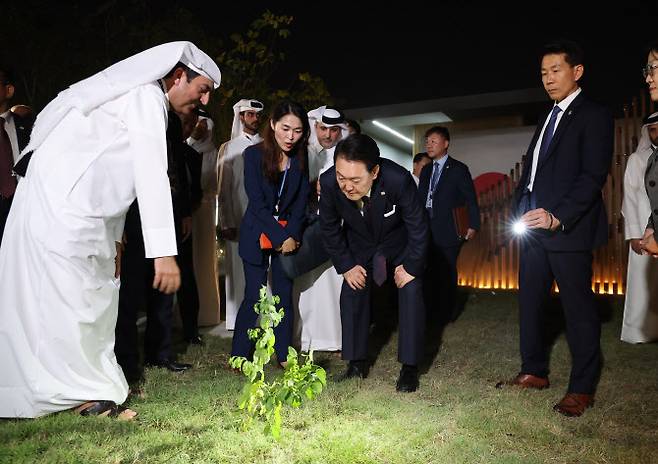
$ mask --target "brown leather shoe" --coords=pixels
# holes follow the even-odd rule
[[[579,417],[584,413],[586,409],[593,406],[594,402],[594,394],[566,393],[562,400],[553,407],[554,410],[568,417]]]
[[[516,386],[521,388],[544,389],[549,387],[549,382],[548,378],[539,377],[529,374],[520,373],[512,379],[505,381],[501,381],[497,383],[495,387],[499,389],[505,386]]]

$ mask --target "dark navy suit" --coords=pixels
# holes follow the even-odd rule
[[[600,339],[600,320],[591,287],[592,271],[592,250],[607,241],[607,221],[601,191],[606,180],[613,152],[614,126],[612,114],[605,108],[587,99],[581,92],[564,111],[546,153],[538,163],[530,202],[532,206],[550,211],[563,225],[554,233],[544,230],[527,233],[521,246],[519,280],[521,372],[547,378],[549,348],[544,339],[544,328],[546,324],[545,307],[554,278],[558,285],[566,322],[566,334],[572,357],[572,365],[568,393],[594,394],[601,366]],[[515,195],[515,205],[519,206],[526,202],[534,150],[547,116],[541,119],[527,153],[523,171]]]
[[[262,164],[263,156],[262,143],[247,148],[244,152],[244,168],[245,188],[248,198],[248,205],[241,223],[239,242],[239,253],[243,261],[246,285],[244,298],[237,315],[233,339],[232,355],[249,357],[254,344],[248,339],[247,330],[256,326],[257,315],[252,308],[258,300],[260,287],[266,284],[268,270],[271,265],[272,275],[272,292],[280,297],[280,303],[286,312],[282,321],[274,330],[276,339],[275,350],[279,362],[286,361],[288,348],[292,340],[293,319],[292,294],[292,280],[281,270],[280,253],[261,249],[259,243],[260,233],[265,233],[272,243],[274,249],[278,248],[289,236],[301,242],[309,186],[307,177],[300,165],[300,160],[292,156],[279,207],[279,219],[289,221],[285,227],[279,224],[274,217],[274,211],[280,185],[273,183],[264,176]]]
[[[431,315],[438,315],[440,310],[440,319],[446,322],[453,316],[458,279],[457,268],[457,259],[463,242],[456,230],[453,215],[453,208],[467,206],[469,221],[469,227],[478,231],[480,227],[480,215],[475,190],[469,169],[465,164],[448,156],[434,191],[431,211],[425,208],[434,163],[427,164],[421,171],[418,191],[421,207],[427,212],[431,233],[431,241],[428,266],[426,277],[426,301]]]
[[[425,313],[422,291],[422,283],[428,240],[428,228],[424,214],[418,203],[416,186],[409,172],[390,160],[381,159],[379,174],[371,190],[370,203],[372,223],[368,224],[354,201],[349,200],[341,191],[336,180],[335,167],[330,168],[321,176],[320,219],[324,242],[337,272],[343,274],[358,264],[364,267],[367,273],[365,289],[353,290],[344,280],[340,298],[342,334],[342,359],[353,361],[366,360],[370,319],[370,294],[373,283],[373,256],[377,253],[385,255],[389,279],[392,269],[402,264],[407,272],[416,278],[398,290],[399,316],[399,335],[398,358],[401,363],[415,365],[419,363],[422,354]]]

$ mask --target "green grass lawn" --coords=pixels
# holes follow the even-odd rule
[[[606,299],[607,315],[602,340],[605,362],[594,408],[578,419],[565,418],[552,411],[552,405],[560,399],[566,389],[571,361],[563,334],[558,337],[552,355],[551,388],[541,391],[495,390],[496,381],[516,374],[519,366],[516,294],[478,292],[470,294],[462,317],[445,329],[436,359],[420,380],[420,390],[410,395],[394,391],[398,370],[395,333],[383,347],[367,379],[336,383],[331,378],[343,371],[343,363],[333,354],[316,353],[316,360],[328,370],[327,390],[299,410],[285,410],[281,440],[277,441],[263,434],[260,426],[242,431],[236,405],[244,379],[224,369],[231,340],[208,339],[205,347],[191,349],[179,359],[194,364],[194,370],[178,375],[161,370],[146,371],[145,398],[132,400],[129,405],[140,413],[136,422],[122,422],[106,418],[84,418],[65,412],[34,420],[0,420],[0,463],[37,462],[106,463],[540,463],[658,463],[658,345],[629,345],[618,341],[623,299]]]

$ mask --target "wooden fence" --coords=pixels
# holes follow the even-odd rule
[[[464,245],[458,259],[459,284],[479,288],[502,289],[518,289],[519,251],[519,240],[511,235],[511,198],[522,171],[523,158],[510,172],[509,176],[487,190],[479,194],[478,199],[481,212],[481,230],[475,238]],[[623,190],[623,178],[628,157],[636,148],[640,132],[642,117],[654,111],[654,104],[643,91],[643,97],[633,99],[632,103],[623,108],[624,117],[615,121],[615,145],[613,157],[607,181],[603,189],[603,197],[608,215],[608,244],[594,251],[592,288],[594,292],[604,294],[623,294],[625,289],[628,252],[628,245],[624,238],[624,226],[621,208]]]

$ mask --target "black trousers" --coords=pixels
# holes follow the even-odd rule
[[[341,289],[340,304],[342,335],[342,358],[346,360],[366,360],[368,355],[368,339],[371,320],[371,292],[375,284],[372,280],[372,269],[367,269],[367,277],[365,289],[354,290],[344,281]],[[423,296],[422,277],[417,277],[402,288],[397,290],[398,294],[399,333],[398,340],[398,361],[404,364],[418,365],[422,358],[424,346],[425,314],[425,306]],[[388,279],[392,278],[392,272],[389,268]]]
[[[522,246],[520,257],[519,282],[520,326],[520,346],[522,361],[521,372],[547,378],[549,371],[549,347],[546,338],[546,309],[553,280],[557,282],[566,324],[566,336],[572,358],[572,365],[568,391],[572,393],[594,394],[600,372],[602,360],[600,346],[601,324],[597,306],[591,289],[592,267],[592,255],[591,251],[571,252],[548,252],[539,244],[528,244]]]
[[[14,195],[9,196],[11,197],[6,198],[0,197],[0,247],[2,243],[2,238],[7,219],[12,203]]]
[[[137,320],[138,313],[143,308],[146,312],[147,320],[144,341],[144,357],[146,363],[156,363],[168,360],[171,356],[171,340],[174,297],[152,288],[154,273],[153,259],[145,258],[144,246],[140,236],[128,241],[122,258],[121,271],[121,282],[117,323],[115,331],[115,355],[129,382],[137,381],[141,376],[139,365],[139,354]],[[133,226],[127,221],[126,230]]]
[[[428,265],[425,275],[425,287],[424,292],[428,315],[428,321],[435,322],[442,324],[450,322],[455,315],[457,300],[457,289],[458,283],[457,260],[462,245],[445,247],[430,243]]]
[[[193,237],[190,235],[186,241],[182,242],[179,240],[177,246],[178,250],[178,254],[176,258],[181,274],[181,285],[177,293],[178,302],[183,329],[185,339],[189,340],[198,336],[199,295],[194,272],[193,257]]]

